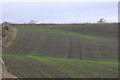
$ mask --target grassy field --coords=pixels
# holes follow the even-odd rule
[[[108,62],[92,61],[85,60],[71,59],[56,58],[44,57],[32,56],[28,55],[24,56],[14,55],[5,55],[3,58],[6,63],[7,67],[9,71],[10,72],[18,77],[23,78],[114,78],[118,77],[118,66],[117,62]]]
[[[17,26],[18,31],[17,36],[13,43],[10,47],[4,49],[3,52],[3,58],[6,64],[8,69],[10,72],[18,77],[27,77],[25,78],[32,77],[36,77],[40,78],[41,77],[56,78],[60,77],[60,78],[64,77],[79,78],[95,78],[93,77],[100,78],[113,78],[118,77],[118,62],[117,64],[118,56],[118,40],[117,38],[118,28],[117,24],[88,24],[84,25],[59,25],[29,26]]]

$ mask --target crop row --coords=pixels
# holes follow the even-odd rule
[[[116,40],[100,39],[101,40],[96,39],[84,38],[82,37],[66,35],[49,33],[41,33],[33,31],[18,31],[18,34],[16,40],[14,40],[12,45],[10,47],[3,50],[3,54],[10,54],[29,55],[33,55],[49,57],[70,58],[68,59],[77,59],[84,60],[82,59],[89,60],[117,60],[117,50],[118,52],[117,48],[117,44]]]
[[[118,67],[116,63],[110,63],[108,62],[104,63],[98,61],[94,61],[78,60],[71,59],[55,58],[49,58],[34,56],[27,57],[27,56],[18,57],[14,56],[6,55],[8,56],[4,56],[3,59],[7,67],[7,70],[11,73],[15,75],[20,78],[69,78],[67,77],[72,78],[117,78],[118,76]]]

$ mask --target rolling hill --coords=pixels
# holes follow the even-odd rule
[[[18,31],[16,39],[12,42],[12,45],[8,47],[3,50],[3,59],[7,67],[8,71],[20,78],[24,77],[25,78],[54,78],[114,78],[118,77],[118,33],[117,28],[118,28],[117,24],[87,24],[85,25],[56,25],[26,26],[18,26],[14,27],[19,30]]]

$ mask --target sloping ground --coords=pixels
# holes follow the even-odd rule
[[[117,66],[118,64],[114,62],[101,62],[95,61],[79,60],[72,59],[54,58],[41,57],[31,56],[12,56],[8,55],[4,57],[4,61],[6,62],[6,65],[8,65],[7,69],[13,74],[14,74],[20,78],[114,78],[118,77],[118,68]]]
[[[18,33],[16,38],[12,44],[12,45],[8,47],[3,50],[3,58],[7,67],[8,71],[17,76],[18,77],[22,77],[27,78],[31,77],[32,78],[39,78],[43,77],[52,78],[64,77],[81,78],[94,78],[92,77],[101,78],[113,78],[118,77],[118,66],[117,62],[118,56],[118,43],[117,36],[113,36],[117,33],[116,27],[117,29],[116,24],[111,26],[107,25],[108,26],[106,30],[106,24],[104,25],[97,27],[101,29],[101,31],[98,31],[100,33],[97,33],[96,29],[94,29],[96,25],[93,26],[88,34],[85,34],[85,32],[89,31],[89,27],[94,25],[85,25],[81,27],[77,25],[76,27],[74,24],[74,28],[73,30],[71,26],[60,26],[62,27],[56,25],[52,26],[24,26],[16,27],[18,30],[19,28]],[[83,33],[78,31],[81,29],[84,30]],[[96,31],[97,34],[93,35]],[[112,35],[108,37],[107,36],[107,35]],[[86,29],[82,28],[86,27]],[[80,29],[77,31],[75,30]]]
[[[1,66],[0,73],[1,74],[0,78],[17,78],[17,77],[8,72],[6,66],[3,61],[4,60],[0,59],[0,68]]]
[[[6,36],[2,37],[2,48],[9,47],[12,43],[12,42],[16,37],[17,33],[17,29],[13,28],[14,27],[9,27],[9,30],[7,30],[1,34],[4,34]]]
[[[43,33],[31,31],[18,31],[18,34],[12,45],[8,48],[4,49],[3,52],[5,54],[15,54],[22,55],[29,54],[38,56],[53,57],[65,58],[72,59],[90,60],[98,60],[105,61],[103,60],[110,61],[116,61],[118,59],[117,56],[117,41],[115,40],[96,38],[82,37],[70,35],[57,34],[49,33]]]
[[[15,28],[9,27],[9,30],[4,30],[6,31],[2,32],[2,26],[0,29],[0,78],[17,78],[17,77],[13,75],[9,72],[7,71],[6,66],[3,60],[2,59],[2,49],[6,47],[6,48],[11,45],[12,42],[15,38],[17,34],[17,30]],[[4,33],[4,37],[2,36]]]
[[[16,28],[20,30],[29,31],[27,30],[31,31],[35,31],[47,33],[53,33],[64,34],[75,35],[80,36],[84,35],[83,36],[95,37],[99,38],[98,37],[102,38],[113,39],[117,39],[118,37],[118,24],[116,23],[114,24],[92,24],[76,25],[45,25],[41,26],[43,25],[39,26],[17,26]]]
[[[65,77],[68,75],[58,70],[56,69],[58,68],[55,68],[42,62],[39,62],[39,61],[24,57],[23,58],[19,58],[8,56],[6,57],[4,57],[4,61],[7,63],[5,64],[10,66],[7,68],[10,72],[14,74],[20,78],[45,78],[60,77]]]

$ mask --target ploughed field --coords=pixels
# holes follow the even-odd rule
[[[27,78],[31,77],[32,78],[64,78],[70,78],[68,77],[75,78],[95,78],[93,77],[102,78],[113,78],[118,77],[118,62],[117,64],[118,56],[118,37],[117,39],[118,33],[118,28],[117,24],[87,24],[85,25],[51,25],[31,26],[16,26],[15,28],[19,29],[18,30],[17,36],[15,40],[11,43],[13,44],[7,48],[6,47],[3,51],[3,58],[6,64],[8,71],[17,76],[23,78],[21,77]]]

